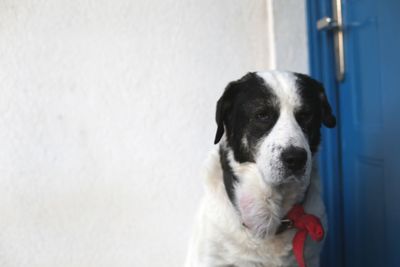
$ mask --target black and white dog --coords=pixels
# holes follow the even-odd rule
[[[316,155],[320,141],[320,128],[322,124],[332,129],[336,123],[322,85],[308,76],[296,73],[275,71],[249,73],[237,81],[229,83],[217,104],[216,119],[218,126],[214,143],[219,144],[209,157],[206,170],[206,192],[197,218],[186,261],[186,267],[211,266],[233,266],[237,267],[258,266],[297,266],[292,250],[292,240],[296,230],[292,229],[279,230],[282,226],[282,220],[294,204],[301,203],[306,211],[320,218],[326,228],[326,217],[321,195],[320,181],[315,164]],[[304,253],[307,266],[318,266],[321,244],[307,239]]]

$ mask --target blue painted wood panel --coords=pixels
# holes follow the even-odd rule
[[[383,136],[382,93],[380,70],[379,28],[381,27],[378,15],[378,0],[347,0],[343,5],[343,9],[345,48],[346,76],[344,82],[338,86],[339,95],[341,126],[340,130],[341,138],[341,155],[343,187],[344,238],[345,266],[386,266],[385,257],[385,227],[376,227],[385,225],[384,176]]]
[[[339,119],[338,132],[323,131],[324,142],[321,152],[320,163],[322,170],[325,193],[330,228],[321,266],[400,266],[400,185],[400,146],[398,141],[400,134],[400,90],[399,86],[400,68],[400,1],[390,0],[343,0],[343,8],[346,72],[344,81],[340,83],[333,82],[334,73],[332,33],[320,33],[315,30],[315,23],[318,18],[331,15],[331,0],[308,0],[308,15],[310,47],[311,74],[325,83],[329,98],[333,103]]]

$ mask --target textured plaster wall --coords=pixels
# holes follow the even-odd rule
[[[287,30],[281,37],[281,21],[269,24],[274,18],[268,8],[276,5],[278,12],[289,12],[276,1],[250,0],[158,0],[135,1],[129,0],[99,1],[81,0],[52,0],[29,1],[0,0],[0,266],[58,267],[63,266],[182,266],[194,213],[202,192],[200,171],[207,152],[212,146],[215,128],[214,117],[215,103],[227,82],[240,76],[249,70],[262,69],[277,65],[271,51],[276,50],[285,67],[304,68],[304,54],[297,57],[293,49],[285,59],[282,48],[275,47],[271,25],[275,27],[275,36],[291,50],[294,45]],[[289,1],[295,6],[301,2]]]
[[[270,33],[271,45],[270,49],[273,56],[273,60],[271,67],[275,68],[300,72],[305,73],[309,73],[308,62],[308,50],[306,26],[306,0],[270,0],[270,13],[272,13],[272,36]]]
[[[215,103],[227,82],[250,70],[267,68],[269,63],[266,24],[266,2],[259,0],[204,0],[88,1],[53,0],[27,1],[1,0],[0,6],[0,266],[58,267],[63,266],[180,266],[183,262],[191,224],[202,190],[202,183],[199,175],[202,164],[212,144],[215,130],[214,115]]]

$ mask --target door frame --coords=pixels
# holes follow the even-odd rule
[[[327,211],[328,221],[328,235],[324,245],[321,260],[321,266],[327,267],[334,266],[344,266],[343,220],[343,204],[342,185],[343,181],[342,177],[340,153],[340,123],[338,85],[336,81],[334,68],[335,64],[333,52],[333,37],[331,32],[319,32],[316,28],[316,23],[318,19],[326,16],[332,16],[332,5],[331,0],[306,0],[308,44],[309,60],[309,68],[311,76],[323,83],[328,98],[337,119],[337,127],[332,129],[321,127],[322,137],[322,141],[319,156],[319,164],[322,180],[323,192],[323,196]]]

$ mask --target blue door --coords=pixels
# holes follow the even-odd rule
[[[312,75],[324,82],[330,99],[333,103],[339,120],[339,127],[333,132],[324,131],[324,141],[321,158],[321,162],[329,220],[329,235],[326,245],[322,266],[347,266],[351,267],[364,266],[400,266],[400,77],[400,0],[342,0],[341,6],[343,19],[344,72],[343,80],[338,80],[335,74],[338,64],[334,41],[335,29],[322,32],[316,30],[316,21],[322,17],[335,15],[331,0],[308,0],[308,6],[311,66]]]

